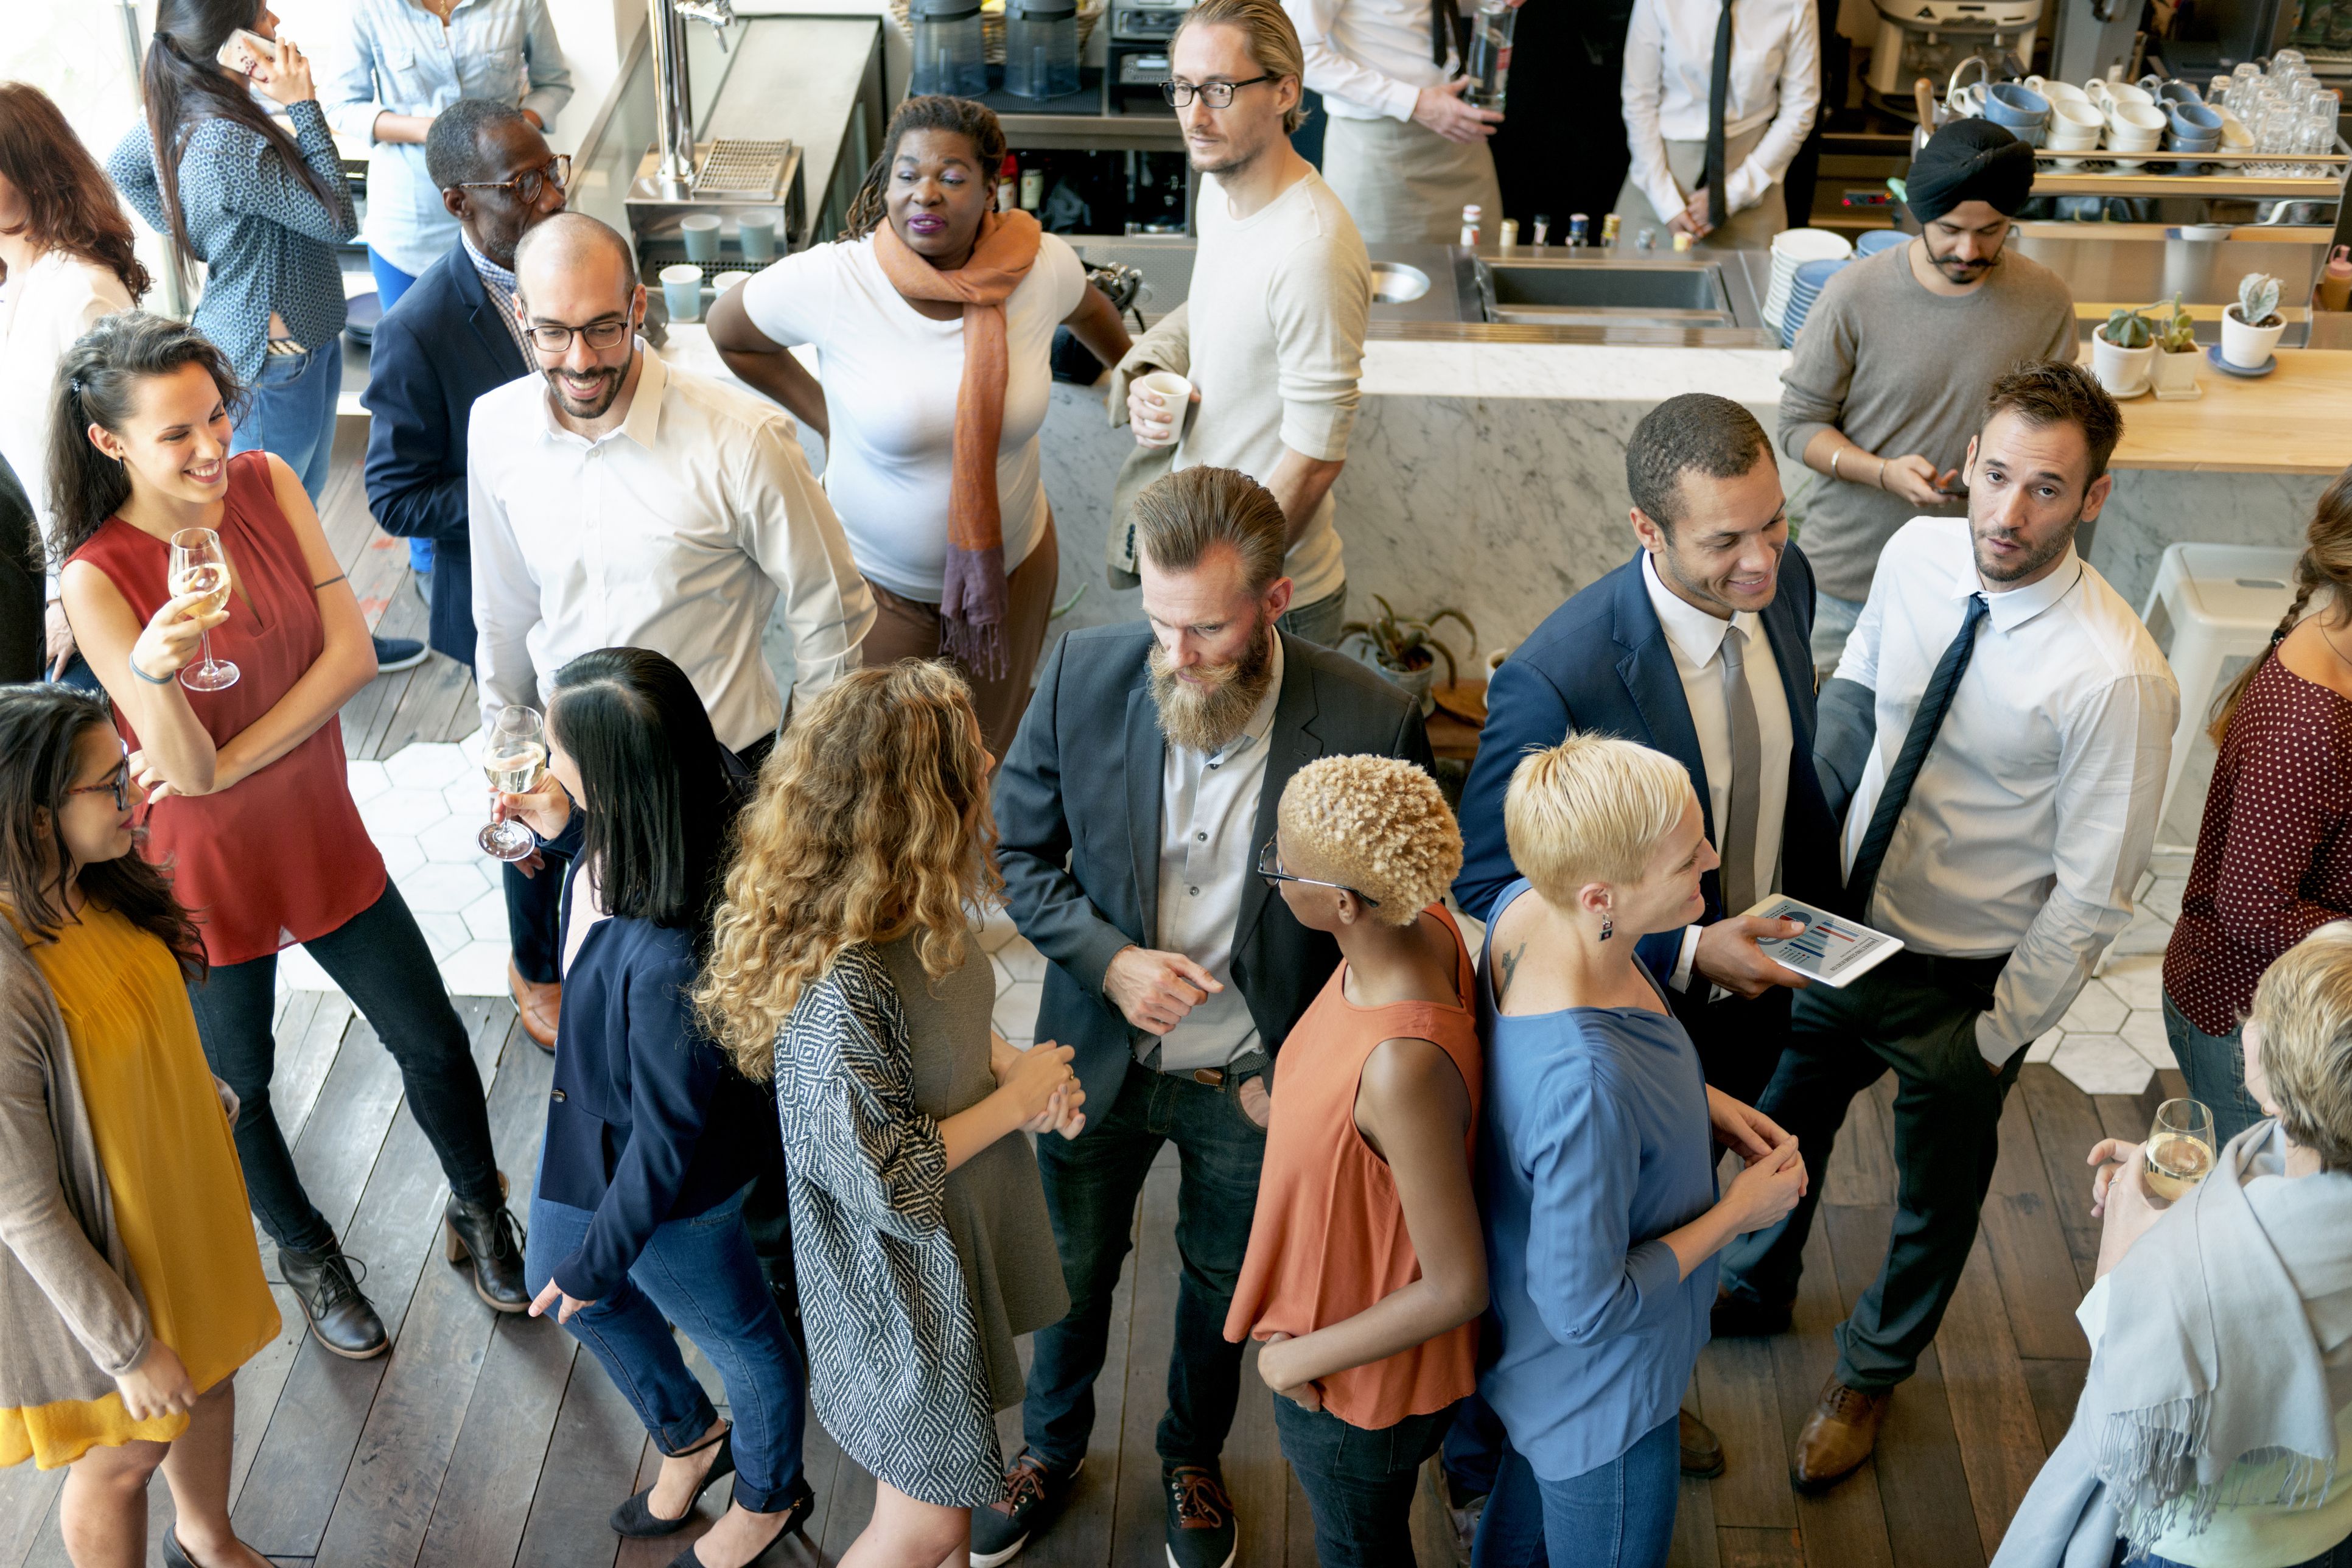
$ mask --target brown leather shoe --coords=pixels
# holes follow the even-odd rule
[[[1718,1438],[1706,1425],[1686,1411],[1678,1412],[1679,1460],[1681,1475],[1696,1479],[1710,1479],[1721,1475],[1726,1468],[1724,1450]]]
[[[1791,1481],[1801,1491],[1823,1489],[1858,1467],[1871,1454],[1891,1397],[1891,1390],[1869,1391],[1850,1388],[1833,1377],[1825,1384],[1814,1412],[1808,1418],[1801,1433],[1791,1469]]]
[[[1783,1333],[1790,1327],[1793,1303],[1760,1303],[1736,1298],[1719,1290],[1711,1310],[1710,1329],[1713,1339],[1762,1337]]]
[[[510,957],[509,966],[509,989],[527,1035],[541,1049],[552,1053],[560,1012],[561,983],[538,984],[524,979]]]

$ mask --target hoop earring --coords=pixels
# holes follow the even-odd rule
[[[1613,933],[1613,921],[1610,913],[1604,910],[1598,940],[1604,942],[1610,940]]]

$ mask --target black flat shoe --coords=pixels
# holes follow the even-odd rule
[[[815,1500],[813,1489],[803,1479],[783,1514],[783,1522],[771,1541],[743,1568],[760,1568],[784,1562],[789,1539],[801,1533],[813,1511]],[[673,1559],[667,1568],[706,1568],[692,1544]]]
[[[651,1488],[629,1498],[613,1511],[608,1522],[616,1533],[630,1538],[655,1538],[674,1533],[691,1521],[699,1500],[715,1484],[734,1475],[730,1426],[715,1439],[718,1450],[709,1468],[698,1484],[683,1513],[673,1519],[653,1513],[650,1507]],[[688,1457],[711,1445],[708,1441],[677,1457]]]

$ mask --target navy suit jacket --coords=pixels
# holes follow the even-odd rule
[[[1483,919],[1503,888],[1518,876],[1506,840],[1502,805],[1511,774],[1528,750],[1554,745],[1571,731],[1598,731],[1638,742],[1681,761],[1693,779],[1710,842],[1717,842],[1709,784],[1674,653],[1646,591],[1640,553],[1575,595],[1544,621],[1495,674],[1488,690],[1488,715],[1461,803],[1465,860],[1454,889],[1463,909]],[[1820,907],[1834,907],[1838,890],[1837,827],[1813,769],[1816,702],[1810,640],[1816,596],[1812,574],[1801,550],[1791,544],[1782,556],[1777,596],[1759,616],[1787,696],[1792,736],[1787,803],[1781,827],[1782,891]],[[1640,952],[1660,976],[1672,974],[1681,938],[1675,931],[1646,938]],[[1702,879],[1706,924],[1725,917],[1720,884],[1717,871]],[[1696,984],[1675,1001],[1687,1021],[1704,1003],[1709,987]]]
[[[426,269],[379,322],[371,346],[370,384],[363,400],[372,416],[364,478],[370,506],[378,523],[390,534],[436,542],[429,639],[433,648],[471,667],[476,636],[472,609],[467,478],[467,429],[473,403],[482,394],[530,373],[461,242]]]
[[[1150,627],[1132,623],[1068,632],[1049,658],[994,785],[994,803],[1008,908],[1016,927],[1049,961],[1034,1037],[1075,1047],[1074,1066],[1087,1097],[1088,1133],[1104,1124],[1143,1032],[1134,1028],[1101,991],[1108,963],[1125,946],[1155,944],[1165,746],[1149,690]],[[1398,756],[1430,770],[1433,757],[1417,702],[1357,661],[1284,634],[1284,670],[1250,853],[1272,836],[1283,787],[1298,768],[1319,756],[1365,753]],[[1338,966],[1339,951],[1330,936],[1304,928],[1260,877],[1246,879],[1233,946],[1232,974],[1271,1054]]]

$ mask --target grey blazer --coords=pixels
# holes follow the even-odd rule
[[[996,782],[994,801],[1008,909],[1017,928],[1049,961],[1035,1037],[1075,1047],[1074,1066],[1087,1097],[1089,1138],[1105,1121],[1140,1035],[1102,994],[1103,973],[1119,950],[1155,942],[1165,743],[1149,692],[1149,626],[1132,623],[1069,632],[1050,656]],[[1433,757],[1418,705],[1400,689],[1348,657],[1284,634],[1285,667],[1252,847],[1271,836],[1283,787],[1300,765],[1327,754],[1390,754],[1431,769]],[[1338,966],[1338,947],[1328,936],[1302,927],[1260,878],[1246,881],[1233,948],[1233,974],[1270,1054]]]

